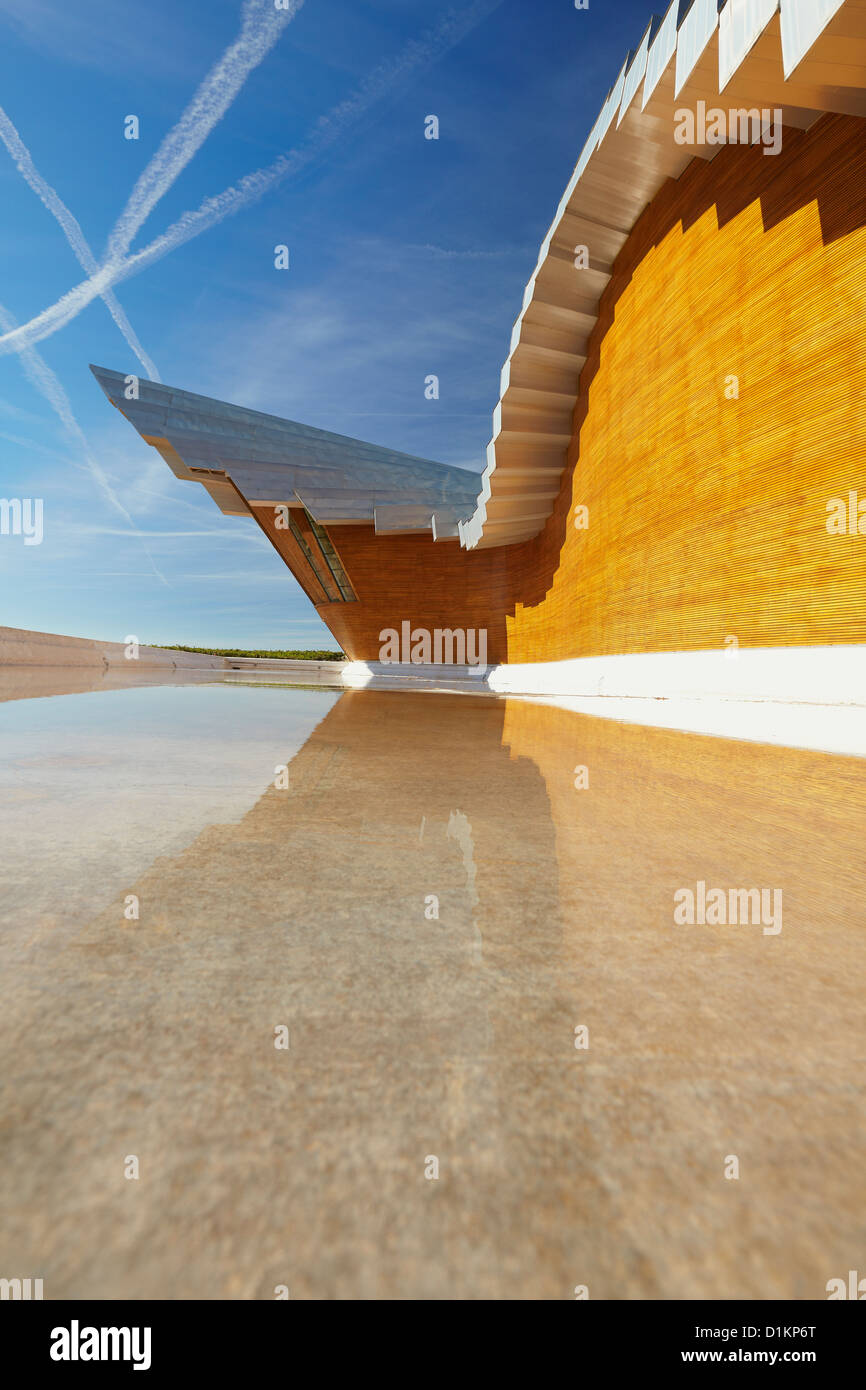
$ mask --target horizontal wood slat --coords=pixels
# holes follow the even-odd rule
[[[342,526],[333,534],[360,602],[318,609],[350,656],[377,659],[380,629],[407,619],[422,627],[487,627],[490,661],[546,661],[601,654],[721,648],[732,634],[743,647],[866,642],[866,536],[830,536],[826,531],[827,501],[854,490],[866,501],[866,126],[858,117],[827,115],[806,132],[785,129],[782,153],[767,158],[760,147],[727,146],[710,163],[696,158],[678,180],[668,180],[640,219],[616,260],[583,366],[566,469],[553,512],[540,534],[522,543],[471,552],[423,537],[376,538],[370,526]],[[576,504],[589,506],[590,529],[577,532],[572,523]],[[739,378],[739,399],[725,399],[726,379]]]

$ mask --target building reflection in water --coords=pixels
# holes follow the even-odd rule
[[[570,1298],[581,1283],[593,1298],[823,1298],[825,1283],[861,1258],[850,1224],[863,1199],[860,1088],[863,909],[862,852],[866,788],[861,761],[596,721],[540,704],[461,696],[352,692],[341,695],[290,763],[288,789],[271,784],[235,823],[212,823],[179,854],[161,855],[59,950],[43,937],[7,986],[23,998],[8,1078],[15,1126],[3,1165],[9,1267],[44,1276],[46,1297],[272,1298],[281,1284],[296,1298]],[[782,889],[784,930],[770,937],[757,926],[675,926],[674,892],[694,884]],[[140,1180],[122,1178],[127,1154],[139,1156]],[[123,918],[128,894],[140,901],[138,921]],[[739,1159],[739,1179],[724,1177],[730,1155]],[[289,1048],[274,1047],[278,1027],[288,1028]]]

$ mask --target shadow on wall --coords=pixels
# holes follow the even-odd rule
[[[508,551],[513,603],[508,619],[508,660],[535,661],[618,652],[720,647],[727,632],[739,633],[741,645],[866,640],[861,612],[866,589],[863,555],[826,546],[824,501],[849,475],[816,480],[818,516],[802,511],[814,470],[806,453],[823,439],[829,467],[848,464],[866,449],[862,408],[863,368],[862,243],[841,244],[866,225],[866,120],[826,114],[807,132],[785,128],[781,154],[768,158],[760,147],[726,146],[709,162],[696,157],[678,180],[669,180],[640,218],[614,264],[582,373],[566,474],[552,516],[540,536]],[[742,401],[719,408],[727,372],[742,375]],[[801,599],[835,570],[823,612]],[[591,508],[585,542],[573,534],[573,507],[582,502]],[[763,612],[753,624],[749,614],[781,595],[778,620]],[[713,299],[713,282],[729,279],[732,291],[721,305]],[[821,261],[798,281],[796,269],[811,257]],[[786,606],[784,592],[791,583],[803,586]],[[719,554],[708,555],[707,537],[715,535]],[[593,525],[605,539],[594,552]],[[763,501],[768,535],[761,536]],[[714,209],[715,225],[700,223]],[[760,480],[765,499],[752,491]]]

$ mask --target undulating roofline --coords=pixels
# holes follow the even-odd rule
[[[661,22],[655,17],[623,65],[586,142],[541,249],[514,326],[478,500],[472,516],[457,526],[464,548],[499,546],[529,539],[542,531],[559,492],[589,339],[597,321],[599,302],[618,254],[635,223],[668,178],[677,178],[695,157],[711,160],[721,146],[678,143],[675,111],[705,102],[715,106],[723,92],[726,108],[779,112],[782,127],[806,129],[824,112],[866,116],[866,4],[861,0],[730,0],[720,9],[716,0],[673,1]]]
[[[247,502],[263,505],[297,501],[318,524],[373,522],[378,534],[431,531],[435,541],[458,537],[465,548],[504,546],[533,538],[544,528],[560,490],[589,343],[616,258],[638,219],[668,179],[679,177],[694,158],[713,159],[721,145],[683,143],[676,113],[724,99],[727,109],[766,112],[781,128],[807,130],[825,111],[866,117],[866,0],[728,0],[720,9],[717,0],[673,0],[663,20],[651,19],[634,53],[628,55],[585,144],[542,246],[511,336],[484,471],[480,475],[137,378],[137,395],[130,399],[124,374],[92,367],[107,397],[161,453],[178,477],[200,481],[226,514],[247,514]]]

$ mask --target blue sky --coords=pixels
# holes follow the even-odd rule
[[[635,48],[650,17],[649,0],[595,0],[582,12],[569,0],[367,0],[304,0],[221,116],[134,233],[130,250],[137,252],[202,203],[289,154],[285,175],[254,199],[112,287],[136,335],[166,383],[480,472],[511,330],[540,245],[588,132],[629,48]],[[37,341],[31,328],[0,356],[0,497],[44,499],[44,539],[39,546],[0,534],[0,624],[115,640],[274,648],[336,646],[300,589],[253,522],[223,516],[199,486],[179,481],[104,398],[87,368],[90,361],[129,373],[143,370],[98,296]],[[241,29],[242,0],[0,0],[0,103],[42,177],[77,220],[99,266],[138,178]],[[0,143],[0,300],[4,328],[28,323],[88,278],[61,229]],[[249,24],[274,24],[273,0],[245,0]],[[290,247],[290,270],[273,269],[277,244]],[[440,377],[440,400],[424,399],[424,378]],[[428,114],[439,117],[440,140],[423,139]],[[124,139],[124,118],[139,117],[139,140]]]

